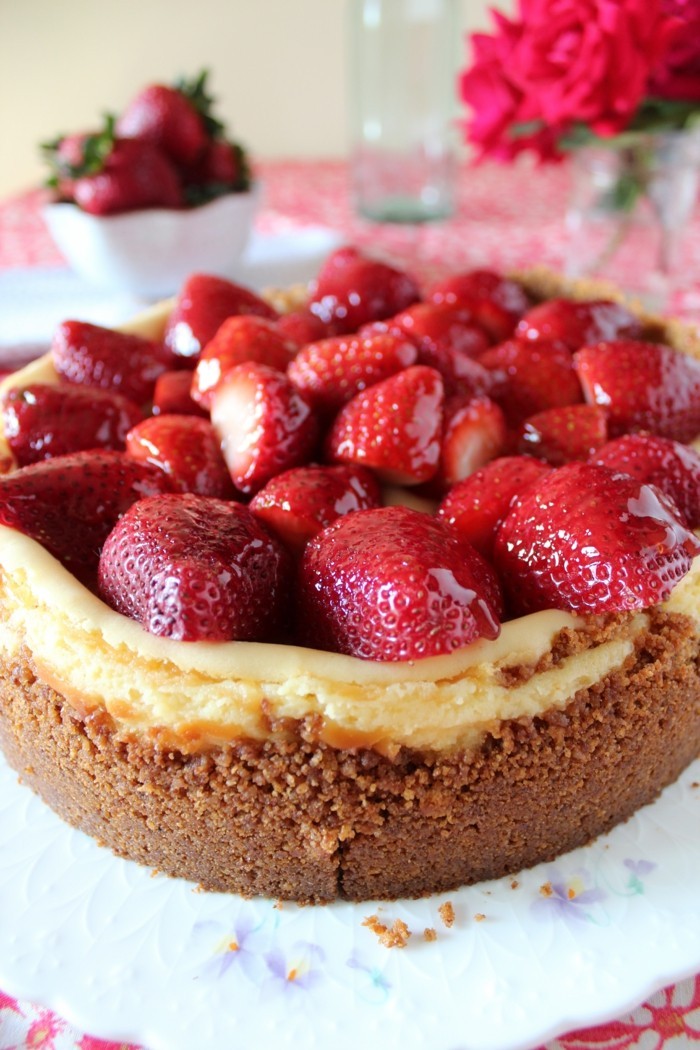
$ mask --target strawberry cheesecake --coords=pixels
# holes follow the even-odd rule
[[[512,873],[588,843],[650,802],[700,754],[700,540],[700,454],[700,352],[691,330],[635,312],[608,290],[568,285],[544,271],[506,277],[487,270],[460,273],[424,289],[402,269],[347,247],[331,255],[310,286],[261,296],[221,278],[195,273],[175,296],[116,332],[72,318],[58,325],[48,354],[4,381],[0,391],[3,435],[0,450],[0,743],[10,765],[59,815],[120,855],[212,890],[309,902],[421,896]]]

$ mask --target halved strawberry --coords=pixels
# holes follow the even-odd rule
[[[570,351],[561,343],[541,341],[535,344],[513,339],[488,349],[479,359],[479,363],[492,372],[493,380],[490,396],[502,406],[511,427],[516,427],[527,417],[549,408],[581,402],[583,395]]]
[[[249,503],[250,510],[293,551],[299,553],[311,538],[342,515],[381,505],[381,491],[377,480],[368,469],[348,465],[307,465],[285,471],[269,481]]]
[[[130,430],[126,438],[126,450],[132,458],[157,466],[169,476],[172,491],[193,493],[220,498],[233,498],[235,491],[221,449],[217,433],[209,420],[185,415],[171,415],[156,416],[143,420]]]
[[[519,436],[518,449],[524,454],[530,454],[546,461],[555,467],[574,460],[587,460],[607,442],[608,436],[607,414],[604,409],[596,405],[576,404],[551,408],[527,418],[522,425]]]
[[[497,457],[458,483],[446,494],[437,510],[437,517],[451,527],[465,540],[470,543],[488,559],[492,557],[494,539],[498,528],[507,515],[514,499],[524,493],[537,481],[549,472],[550,468],[543,462],[527,455]]]
[[[489,335],[494,342],[504,341],[512,335],[518,321],[531,305],[530,299],[523,287],[516,281],[490,270],[479,269],[449,276],[434,283],[426,292],[426,299],[435,303],[460,304],[470,309],[476,321]]]
[[[278,315],[275,309],[251,290],[221,277],[208,274],[198,273],[190,276],[180,290],[167,323],[164,340],[173,360],[182,364],[190,362],[192,367],[204,346],[213,338],[220,326],[229,317],[241,314],[251,314],[272,320],[276,319]]]
[[[394,315],[420,298],[418,284],[408,274],[382,261],[370,257],[354,246],[346,246],[335,251],[327,258],[310,287],[307,308],[326,324],[330,324],[337,335],[356,331],[362,325]]]
[[[203,347],[192,377],[191,394],[194,400],[206,408],[210,408],[213,394],[218,384],[227,371],[239,364],[254,361],[284,372],[296,353],[297,346],[283,335],[271,320],[253,315],[238,315],[228,318],[223,322],[212,339]]]
[[[220,439],[224,457],[236,488],[247,495],[253,494],[280,472],[308,462],[313,458],[319,435],[319,422],[308,401],[281,372],[266,365],[252,362],[239,365],[228,371],[217,387],[212,399],[211,419]]]
[[[628,340],[615,340],[584,347],[573,358],[587,402],[603,406],[608,414],[611,437],[630,431],[645,430],[682,442],[689,442],[700,434],[700,361],[662,344]]]
[[[35,462],[71,452],[97,448],[124,449],[128,431],[142,419],[142,412],[139,406],[121,395],[105,390],[76,386],[36,383],[20,389],[9,389],[1,398],[3,431],[18,465],[25,466]]]
[[[307,544],[303,555],[300,574],[301,622],[307,644],[367,659],[386,661],[409,660],[451,652],[482,637],[493,638],[499,634],[500,589],[493,570],[473,548],[459,539],[450,529],[429,515],[403,507],[394,506],[361,511],[341,517]]]
[[[382,480],[392,484],[414,485],[430,480],[436,472],[439,463],[444,387],[440,373],[426,366],[416,365],[401,371],[357,394],[339,412],[330,429],[327,440],[327,452],[329,460],[374,468]]]
[[[311,343],[301,348],[288,368],[289,378],[317,409],[327,415],[335,412],[358,393],[415,363],[418,355],[413,343],[401,336],[377,332],[365,335],[337,336]]]
[[[643,329],[637,317],[623,305],[609,300],[599,300],[577,301],[565,298],[554,298],[541,303],[529,310],[517,325],[515,333],[516,337],[532,341],[546,340],[564,342],[572,352],[585,345],[602,340],[611,340],[620,337],[639,338]]]
[[[156,381],[153,395],[152,412],[154,416],[166,414],[192,415],[203,417],[208,417],[208,411],[194,401],[191,395],[192,375],[189,370],[170,370],[161,374]]]
[[[156,379],[166,370],[162,348],[155,342],[135,334],[126,333],[79,320],[65,320],[55,330],[51,345],[52,360],[57,373],[69,383],[110,390],[119,393],[137,403],[144,404],[152,399]]]
[[[700,528],[700,453],[684,444],[652,434],[636,433],[623,436],[609,442],[593,455],[592,462],[630,475],[640,481],[654,485],[672,499],[691,528]]]
[[[495,402],[486,397],[468,398],[459,397],[448,399],[445,404],[443,430],[438,477],[443,492],[479,469],[491,460],[504,454],[508,439],[508,430],[503,412]]]
[[[659,489],[597,464],[573,463],[552,470],[516,501],[498,530],[494,547],[494,558],[517,614],[555,608],[588,615],[642,609],[664,600],[690,567],[694,556],[700,553],[700,543],[682,520],[674,503]]]
[[[153,634],[183,641],[275,640],[285,615],[290,583],[290,561],[280,542],[268,534],[243,504],[190,494],[171,494],[141,500],[127,512],[105,541],[99,564],[99,591],[104,600],[118,611],[136,620]]]
[[[82,582],[93,587],[101,547],[116,522],[135,501],[144,497],[172,490],[170,482],[164,472],[150,465],[136,461],[122,451],[94,450],[74,453],[38,462],[0,478],[0,523],[28,535],[42,545]]]

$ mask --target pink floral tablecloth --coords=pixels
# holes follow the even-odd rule
[[[505,270],[540,263],[561,268],[566,246],[563,218],[568,190],[568,173],[564,166],[534,170],[530,167],[465,169],[461,180],[457,215],[447,222],[417,227],[379,226],[363,222],[353,214],[346,166],[340,162],[280,161],[259,166],[265,192],[257,226],[260,233],[281,234],[312,226],[332,227],[348,240],[408,262],[414,274],[425,279],[457,267],[488,266]],[[658,992],[623,1019],[561,1037],[548,1044],[548,1050],[580,1050],[584,1048],[674,1050],[700,1044],[700,975]],[[108,1042],[83,1034],[40,1005],[14,999],[0,990],[0,1050],[115,1050],[126,1045]],[[30,268],[65,268],[65,263],[47,236],[40,214],[41,192],[32,191],[0,203],[0,272]],[[693,321],[700,320],[700,218],[696,218],[689,230],[679,268],[679,279],[670,310]]]

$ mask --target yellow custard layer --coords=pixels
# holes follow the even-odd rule
[[[475,746],[496,722],[563,706],[575,694],[621,666],[633,650],[635,638],[647,625],[647,614],[639,613],[623,623],[612,637],[518,683],[509,683],[502,671],[521,665],[532,667],[550,650],[554,637],[565,627],[587,631],[587,621],[558,611],[540,612],[505,624],[498,639],[479,642],[454,654],[408,663],[379,663],[298,647],[251,643],[185,643],[157,638],[102,603],[35,542],[7,528],[0,528],[0,648],[11,658],[25,645],[33,655],[42,679],[63,694],[81,712],[104,708],[124,733],[147,734],[192,750],[241,737],[260,739],[270,734],[269,718],[319,716],[321,737],[336,746],[373,746],[389,752],[401,745],[438,750]],[[664,608],[700,618],[700,566],[697,559],[693,571],[679,584]]]

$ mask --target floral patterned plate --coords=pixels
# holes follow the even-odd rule
[[[700,761],[655,803],[597,842],[523,874],[419,901],[306,908],[199,892],[190,883],[168,879],[115,857],[83,835],[68,828],[26,788],[0,758],[0,986],[13,995],[40,1001],[94,1036],[144,1044],[151,1050],[205,1050],[255,1046],[257,1050],[347,1050],[365,1046],[396,1050],[515,1050],[535,1046],[559,1033],[621,1015],[657,989],[700,970]],[[382,941],[382,926],[406,943],[390,949]]]

